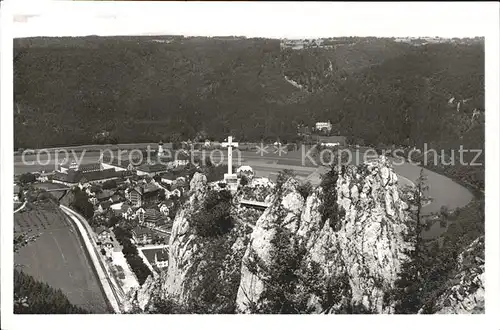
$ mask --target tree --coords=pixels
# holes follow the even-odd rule
[[[15,235],[14,238],[13,242],[14,250],[15,253],[19,251],[21,248],[35,241],[38,236],[36,235],[29,235],[25,233],[20,233],[22,234]]]
[[[89,202],[88,198],[85,192],[81,191],[78,187],[74,189],[73,194],[74,197],[73,200],[70,204],[73,208],[83,215],[85,218],[90,219],[94,214],[94,209],[93,205]]]
[[[422,233],[423,229],[422,222],[423,219],[421,210],[424,204],[428,199],[423,195],[428,189],[423,169],[421,169],[419,177],[416,182],[414,187],[407,189],[407,194],[410,194],[410,208],[413,220],[406,236],[406,241],[412,243],[412,249],[407,253],[408,259],[403,265],[395,284],[395,289],[387,295],[386,299],[395,302],[395,313],[402,314],[415,314],[419,311],[423,304],[423,288],[425,284],[426,253],[424,245],[422,241]]]
[[[213,167],[213,165],[212,161],[210,157],[206,157],[205,160],[205,166],[208,167]]]
[[[112,189],[113,189],[117,187],[117,183],[116,180],[107,180],[109,181],[105,181],[102,185],[102,189],[107,189],[105,190]]]
[[[28,172],[29,173],[24,173],[19,176],[19,179],[18,179],[21,184],[25,184],[32,183],[36,181],[36,177],[35,174]]]
[[[283,188],[284,183],[290,178],[294,178],[295,177],[295,173],[293,170],[289,169],[285,169],[281,171],[277,174],[275,189],[275,193],[279,194]]]
[[[307,305],[309,295],[298,287],[301,283],[300,270],[305,250],[298,240],[293,238],[290,232],[282,226],[277,226],[276,233],[272,240],[273,248],[271,251],[271,258],[270,267],[266,268],[264,278],[265,288],[259,300],[256,305],[258,309],[254,312],[270,314],[293,314],[306,313],[310,311]],[[307,287],[311,287],[312,283],[308,283]]]
[[[240,184],[241,186],[245,186],[248,185],[249,181],[247,177],[248,176],[243,175],[240,180]]]
[[[70,303],[68,299],[60,289],[55,289],[44,283],[35,280],[32,276],[28,275],[21,271],[14,269],[14,314],[87,314],[89,312]]]
[[[219,181],[223,179],[226,172],[226,167],[219,165],[220,166],[215,166],[211,165],[213,166],[206,166],[203,168],[203,172],[207,178],[207,182],[212,182]]]
[[[298,191],[304,199],[308,199],[307,198],[311,193],[313,189],[311,182],[307,181],[306,181],[302,183],[301,183],[298,188]]]
[[[166,195],[165,190],[161,189],[159,192],[158,196],[158,200],[160,201],[164,201],[166,199]]]
[[[321,202],[319,209],[321,214],[323,223],[324,223],[328,220],[330,225],[333,229],[337,231],[340,227],[340,222],[343,217],[345,213],[344,209],[340,207],[337,201],[337,189],[336,184],[341,171],[344,171],[345,166],[341,166],[340,171],[338,167],[332,166],[330,170],[325,174],[322,177],[320,185],[322,189],[322,192],[320,196]]]
[[[213,190],[208,192],[202,209],[197,212],[192,218],[191,222],[199,235],[203,237],[213,237],[223,235],[230,231],[233,226],[233,220],[230,213],[230,210],[232,202],[232,197],[230,192],[226,190],[216,191]]]
[[[115,234],[117,240],[123,247],[122,251],[127,261],[132,270],[136,275],[140,285],[142,285],[146,280],[152,274],[149,268],[145,265],[143,260],[138,254],[137,248],[131,241],[132,235],[130,231],[126,229],[119,226],[115,226],[113,230]]]
[[[108,227],[110,228],[113,227],[117,224],[120,223],[121,219],[121,218],[117,216],[113,216],[109,219],[108,223]]]
[[[347,276],[332,277],[325,274],[318,263],[304,258],[307,252],[306,245],[295,235],[283,225],[283,213],[278,210],[279,216],[276,223],[275,233],[271,240],[272,248],[270,252],[269,262],[265,263],[255,254],[249,259],[247,266],[249,271],[254,274],[258,273],[264,284],[262,293],[257,301],[248,301],[247,305],[252,313],[279,314],[298,314],[314,312],[314,308],[310,303],[310,299],[313,295],[317,297],[321,306],[325,310],[338,305],[343,297],[347,297],[349,293],[349,284]]]

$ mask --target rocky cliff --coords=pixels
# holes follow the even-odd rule
[[[483,235],[470,244],[458,257],[456,270],[456,274],[450,280],[444,293],[441,294],[437,300],[435,308],[439,314],[456,314],[479,313],[484,313],[485,278],[484,255],[485,248]]]
[[[397,185],[397,178],[386,158],[382,158],[358,167],[348,167],[328,173],[324,178],[321,185],[305,195],[294,177],[285,178],[275,186],[271,204],[258,219],[252,230],[234,213],[235,225],[228,233],[214,237],[203,237],[195,228],[192,218],[203,206],[210,188],[204,176],[198,173],[192,178],[189,198],[176,216],[171,233],[168,270],[155,279],[149,279],[133,298],[133,305],[147,311],[154,310],[155,301],[173,301],[183,307],[182,312],[196,313],[394,313],[394,304],[385,294],[395,287],[395,282],[412,246],[404,238],[411,222],[406,205],[400,197]],[[451,303],[455,312],[459,309],[469,310],[473,302],[480,300],[482,277],[480,269],[475,269],[473,275],[463,275],[459,270],[455,284],[439,299],[443,312]],[[464,293],[462,288],[466,281],[471,289]],[[457,304],[465,296],[470,297],[465,303]],[[481,249],[477,242],[473,250]],[[235,206],[232,212],[239,212]]]
[[[214,188],[208,184],[205,176],[196,172],[190,183],[189,197],[175,217],[169,243],[169,264],[167,270],[155,279],[148,279],[142,288],[137,291],[137,295],[132,298],[134,306],[146,311],[154,311],[156,302],[161,301],[173,302],[182,308],[181,312],[228,313],[234,311],[234,302],[240,275],[240,264],[246,244],[245,237],[245,228],[235,227],[228,233],[222,236],[206,238],[198,234],[193,225],[193,216],[202,208],[207,196],[207,192]],[[208,304],[214,309],[206,310]],[[225,286],[225,290],[221,289]]]
[[[317,312],[335,312],[348,311],[358,306],[369,312],[389,312],[391,308],[383,303],[384,292],[393,286],[402,262],[405,258],[406,245],[403,239],[408,217],[404,210],[406,206],[399,197],[397,186],[397,178],[387,161],[383,159],[362,167],[349,167],[336,181],[332,187],[320,187],[304,200],[297,191],[298,184],[294,179],[290,179],[285,183],[282,195],[259,219],[253,232],[243,260],[242,275],[237,301],[239,309],[243,312],[250,312],[249,306],[266,304],[261,295],[265,288],[263,273],[258,270],[253,273],[246,266],[258,257],[263,268],[274,268],[269,256],[275,247],[272,241],[277,229],[283,226],[294,237],[298,238],[301,246],[302,270],[309,270],[313,264],[319,266],[319,281],[325,283],[345,282],[343,288],[332,289],[324,288],[322,294],[327,296],[333,294],[341,295],[342,299],[330,300],[311,293],[308,304]],[[336,195],[337,211],[340,216],[333,218],[324,216],[325,210],[324,202],[326,193]]]

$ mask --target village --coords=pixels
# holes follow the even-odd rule
[[[13,215],[4,216],[4,243],[14,248],[3,266],[10,289],[4,300],[3,328],[21,327],[26,315],[142,315],[127,317],[126,327],[144,326],[144,315],[202,314],[283,315],[304,314],[337,315],[483,314],[490,303],[485,284],[485,256],[491,253],[484,230],[490,216],[485,177],[491,139],[485,130],[491,78],[490,48],[494,8],[436,6],[385,8],[291,5],[265,8],[183,8],[179,5],[143,4],[129,8],[90,8],[51,1],[50,7],[17,5],[5,11],[7,61],[1,63],[7,74],[6,107],[7,138],[2,140],[3,180],[10,190],[4,196]],[[97,327],[105,327],[101,319],[91,318]]]
[[[67,205],[83,217],[88,226],[92,243],[107,271],[112,276],[115,288],[123,299],[131,289],[139,287],[150,275],[157,276],[168,266],[168,246],[175,215],[188,196],[190,188],[190,179],[196,171],[205,174],[211,187],[216,190],[229,189],[240,203],[239,207],[248,225],[253,226],[268,204],[273,185],[270,179],[263,177],[257,178],[252,167],[245,165],[235,168],[232,159],[232,147],[238,148],[238,143],[231,136],[220,145],[228,150],[227,165],[214,165],[200,162],[199,156],[194,163],[188,152],[181,152],[176,160],[166,156],[164,145],[160,140],[154,154],[154,158],[137,165],[133,161],[101,157],[96,163],[78,164],[74,161],[70,162],[61,162],[53,173],[26,173],[16,178],[17,183],[14,187],[14,202],[20,213],[24,212],[23,207],[29,199],[36,204],[41,195],[52,194],[50,198]],[[25,227],[32,227],[30,223],[25,223]],[[45,230],[45,224],[39,225]]]
[[[211,141],[197,142],[185,141],[176,146],[160,141],[155,145],[133,149],[142,153],[132,157],[133,152],[122,154],[100,152],[97,161],[89,159],[82,163],[65,159],[58,163],[54,171],[28,172],[15,177],[14,196],[14,213],[18,212],[18,225],[21,230],[50,230],[50,221],[44,223],[45,216],[39,206],[30,209],[24,217],[26,201],[36,206],[40,199],[51,200],[62,209],[57,222],[69,217],[83,225],[78,230],[72,225],[74,232],[87,232],[87,249],[94,252],[94,265],[99,263],[109,287],[108,298],[113,294],[116,305],[115,311],[123,308],[122,303],[128,301],[129,295],[142,285],[150,276],[157,277],[169,267],[169,242],[176,215],[189,196],[191,179],[197,171],[205,175],[210,190],[228,190],[232,196],[233,219],[248,230],[253,230],[259,218],[272,202],[278,172],[290,170],[303,183],[305,188],[320,179],[315,167],[298,166],[301,152],[298,145],[277,139],[275,143],[263,144],[236,141],[229,135],[223,142]],[[345,136],[332,136],[333,124],[329,121],[315,123],[312,127],[297,125],[297,134],[306,145],[335,150],[349,146]],[[282,160],[269,161],[266,157],[272,158],[277,156],[286,155]],[[237,160],[233,161],[233,148],[237,154]],[[241,152],[247,160],[241,163]]]

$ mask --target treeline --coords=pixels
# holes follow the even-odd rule
[[[84,309],[71,304],[67,298],[60,289],[54,289],[47,284],[36,280],[31,276],[24,273],[24,272],[14,269],[14,314],[88,314],[89,312]]]
[[[138,253],[137,247],[131,242],[132,234],[127,230],[119,226],[115,226],[113,230],[117,240],[123,248],[122,251],[128,263],[135,275],[136,275],[140,285],[142,285],[146,280],[152,274],[150,270],[146,265]]]

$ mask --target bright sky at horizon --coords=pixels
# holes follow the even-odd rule
[[[286,3],[274,2],[128,2],[95,2],[31,0],[6,0],[11,7],[14,18],[12,33],[15,38],[39,36],[132,35],[190,35],[213,36],[232,35],[252,37],[289,38],[310,38],[344,36],[370,36],[389,37],[420,36],[465,37],[484,36],[489,24],[487,17],[491,17],[495,3],[393,3],[290,2]]]

